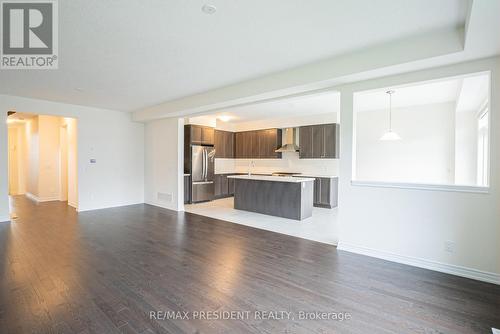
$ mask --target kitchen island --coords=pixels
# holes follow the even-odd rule
[[[313,191],[314,179],[308,178],[255,175],[235,175],[227,177],[235,180],[234,197],[234,209],[243,210],[281,217],[298,220],[302,220],[312,216],[313,202]]]

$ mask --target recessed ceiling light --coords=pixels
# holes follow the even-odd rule
[[[227,122],[232,119],[232,117],[227,115],[219,115],[221,116],[216,117],[220,120],[224,122]]]
[[[216,6],[208,4],[206,4],[202,6],[202,12],[206,13],[207,14],[212,14],[216,13],[217,9]]]

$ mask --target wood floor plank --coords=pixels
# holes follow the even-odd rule
[[[500,286],[494,285],[340,251],[332,246],[187,213],[175,212],[147,205],[137,205],[78,213],[63,202],[34,203],[21,196],[12,201],[19,218],[11,223],[0,224],[0,333],[253,333],[489,333],[492,327],[500,327]],[[235,320],[192,319],[192,312],[196,312],[249,311],[249,317]],[[347,312],[352,318],[342,321],[297,318],[301,311],[316,312]],[[153,319],[150,314],[155,311],[190,312],[191,319]],[[266,311],[291,312],[291,319],[264,319],[255,316]]]

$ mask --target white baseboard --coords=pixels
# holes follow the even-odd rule
[[[378,250],[350,244],[340,241],[337,248],[339,250],[345,251],[377,258],[390,261],[427,269],[477,280],[500,285],[500,274],[482,271],[475,269],[454,265],[418,258],[406,256]]]
[[[26,192],[25,196],[34,201],[39,203],[43,202],[58,201],[59,201],[59,196],[47,197],[39,197],[31,193]]]
[[[38,198],[38,202],[44,202],[59,201],[59,197],[57,196],[53,196],[55,197],[40,197]]]
[[[78,205],[75,203],[68,200],[68,205],[74,208],[78,211]]]
[[[119,207],[134,205],[140,204],[144,204],[144,202],[133,202],[131,203],[124,203],[113,205],[108,206],[104,206],[84,208],[77,208],[77,211],[80,212],[90,211],[97,210],[107,209]],[[74,205],[69,204],[72,206]]]
[[[30,199],[36,202],[39,202],[38,197],[31,193],[27,192],[26,192],[25,196]]]
[[[10,216],[0,216],[0,223],[9,222],[10,222],[11,218],[10,220]]]
[[[169,206],[158,202],[152,201],[146,201],[145,204],[146,204],[158,207],[169,210],[176,211],[180,212],[185,210],[181,210],[172,206]]]

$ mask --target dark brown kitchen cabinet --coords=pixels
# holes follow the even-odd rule
[[[267,129],[265,130],[260,130],[239,132],[235,133],[235,158],[240,159],[270,159],[281,158],[281,153],[276,153],[275,150],[281,147],[281,129]]]
[[[214,179],[214,187],[215,189],[214,194],[216,198],[221,198],[228,197],[234,195],[234,179],[232,179],[228,178],[228,176],[233,174],[215,174]]]
[[[234,158],[234,148],[235,136],[234,132],[230,132],[226,131],[224,135],[225,140],[225,158]]]
[[[299,129],[299,145],[300,151],[298,156],[302,159],[321,159],[325,158],[334,159],[339,158],[339,124],[319,124],[321,125],[301,126]]]
[[[230,196],[234,196],[235,188],[235,180],[232,178],[228,178],[228,195]]]
[[[314,207],[330,208],[338,207],[338,177],[316,177],[314,181],[313,202]]]
[[[276,158],[281,158],[281,153],[274,152],[281,147],[281,132],[283,132],[279,129],[268,129],[264,130],[260,130],[258,133],[259,141],[259,158],[271,159]]]
[[[312,126],[312,154],[313,158],[324,158],[324,147],[325,149],[324,142],[325,144],[323,126],[321,125],[316,125]]]
[[[214,129],[210,127],[203,126],[197,125],[185,125],[185,136],[188,141],[188,143],[196,145],[214,145]]]
[[[259,152],[260,132],[258,131],[248,131],[247,134],[249,138],[249,145],[248,152],[249,150],[248,157],[251,158],[259,158]]]
[[[215,154],[215,158],[224,158],[225,149],[224,132],[224,131],[219,130],[215,130],[214,133],[214,142]]]
[[[214,135],[214,146],[216,154],[215,157],[218,158],[234,158],[234,133],[232,132],[219,130],[215,130]]]
[[[245,153],[246,153],[244,148],[247,146],[246,141],[246,133],[244,132],[238,132],[236,133],[235,134],[235,143],[234,141],[235,147],[235,158],[239,159],[246,158]]]
[[[202,133],[201,144],[206,145],[214,145],[214,128],[206,127],[202,127]]]
[[[190,197],[191,199],[190,192],[191,188],[190,175],[184,175],[184,203],[186,204],[190,202]]]
[[[315,179],[315,195],[314,206],[326,208],[332,208],[338,206],[338,177],[331,178],[321,177]]]

